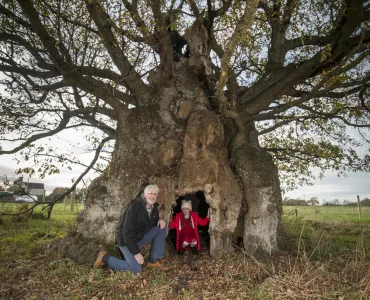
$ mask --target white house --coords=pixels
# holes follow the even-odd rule
[[[33,195],[35,195],[39,197],[42,197],[44,194],[45,189],[44,188],[44,184],[42,183],[36,183],[28,182],[24,182],[23,185],[25,186],[25,190],[28,194]]]
[[[41,200],[44,194],[45,189],[43,183],[25,182],[23,181],[23,177],[19,177],[14,183],[16,185],[18,185],[25,190],[26,193],[30,195],[35,195]]]

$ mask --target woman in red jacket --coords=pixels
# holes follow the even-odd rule
[[[183,251],[191,249],[193,253],[197,253],[200,248],[200,242],[198,232],[197,225],[206,226],[209,222],[209,217],[203,218],[199,217],[198,213],[192,212],[192,205],[190,199],[189,201],[183,200],[181,206],[182,212],[176,214],[175,219],[172,218],[168,228],[172,229],[176,229],[177,236],[176,237],[176,249],[180,255]]]

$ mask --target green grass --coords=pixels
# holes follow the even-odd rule
[[[354,223],[361,224],[370,223],[370,206],[362,207],[362,215],[359,219],[358,211],[357,207],[353,206],[284,206],[284,216],[295,216],[295,210],[297,209],[299,218],[300,217],[306,220],[317,221],[334,224],[339,223]]]
[[[1,244],[0,251],[0,257],[4,262],[17,259],[28,258],[42,251],[43,245],[47,242],[49,242],[57,237],[62,237],[74,226],[77,214],[77,210],[71,214],[68,207],[64,212],[64,204],[55,204],[51,218],[46,220],[47,213],[42,211],[42,206],[36,207],[34,214],[29,217],[23,215],[15,216],[1,216],[0,235]],[[20,204],[4,203],[0,206],[1,212],[15,213],[32,206],[29,204]]]
[[[284,209],[283,222],[286,233],[286,239],[282,247],[295,253],[304,251],[311,258],[320,260],[339,256],[350,257],[367,255],[370,251],[370,207],[363,207],[361,220],[356,207],[331,206],[317,207],[299,207],[286,206]],[[296,217],[296,208],[298,212]]]

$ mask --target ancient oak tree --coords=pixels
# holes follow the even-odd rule
[[[0,4],[0,68],[1,74],[0,138],[12,142],[12,146],[0,148],[0,154],[10,154],[22,151],[25,156],[42,164],[40,172],[54,172],[54,162],[73,160],[67,155],[57,155],[47,147],[35,147],[34,143],[69,128],[97,128],[101,133],[90,137],[97,154],[89,166],[98,169],[99,158],[109,142],[112,150],[109,164],[102,176],[91,183],[85,209],[78,221],[78,229],[84,236],[113,241],[116,223],[122,210],[138,192],[144,182],[157,183],[161,189],[159,200],[162,215],[168,220],[171,213],[171,204],[181,195],[202,191],[211,208],[210,253],[215,256],[230,251],[233,238],[242,235],[245,248],[253,254],[267,259],[277,248],[282,209],[280,178],[288,185],[303,182],[310,177],[310,166],[341,171],[369,170],[369,157],[358,157],[355,148],[358,144],[344,129],[351,125],[361,133],[369,128],[370,105],[369,96],[370,2],[357,0],[165,0],[140,1],[136,0],[3,0]]]

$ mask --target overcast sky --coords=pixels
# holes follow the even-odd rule
[[[324,199],[326,202],[337,198],[342,201],[344,200],[348,200],[352,202],[357,201],[357,195],[359,195],[361,199],[370,198],[370,173],[351,173],[346,177],[338,177],[335,173],[327,172],[324,179],[315,181],[313,186],[305,186],[284,195],[290,198],[298,198],[307,200],[313,197],[317,197],[322,205]]]

